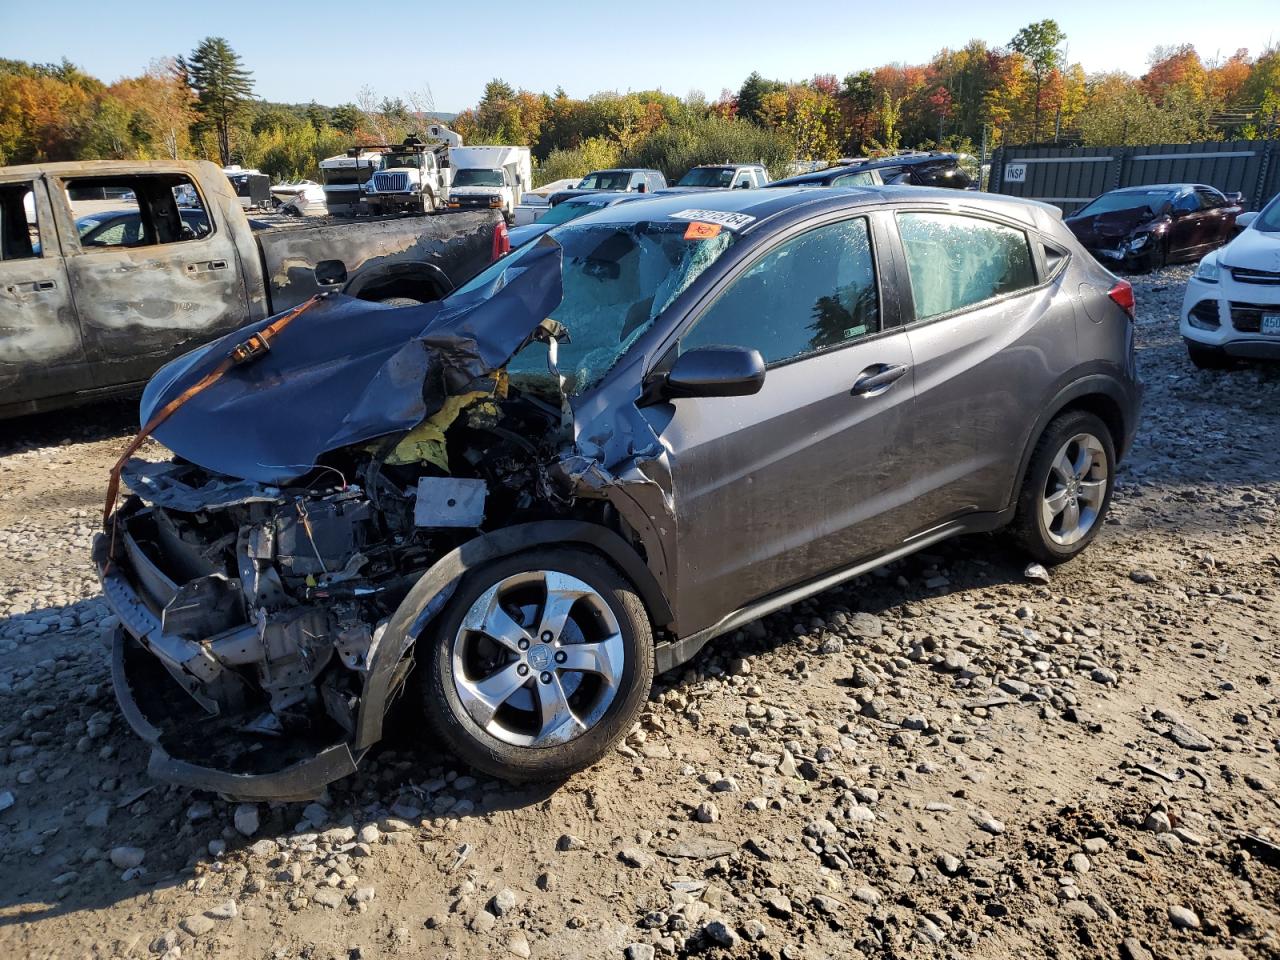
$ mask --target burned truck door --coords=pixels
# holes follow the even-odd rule
[[[84,216],[67,246],[67,265],[80,318],[86,356],[94,366],[96,385],[102,389],[145,380],[170,359],[242,325],[248,319],[247,303],[234,239],[220,209],[204,199],[196,209],[180,210],[174,192],[180,188],[201,189],[186,173],[142,172],[135,174],[65,178],[55,182],[74,213],[79,196],[120,196],[118,225],[105,231],[84,230]]]
[[[22,413],[39,400],[90,388],[91,380],[44,178],[0,174],[0,412]]]

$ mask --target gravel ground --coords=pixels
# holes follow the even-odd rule
[[[0,951],[4,956],[350,958],[393,956],[623,958],[1013,957],[1226,958],[1280,956],[1280,660],[1276,533],[1280,530],[1280,378],[1274,368],[1203,374],[1190,367],[1175,331],[1186,267],[1139,279],[1141,367],[1149,391],[1139,443],[1120,475],[1108,529],[1084,555],[1038,584],[1024,577],[1025,560],[995,536],[955,541],[805,602],[723,639],[659,685],[636,731],[603,763],[555,789],[521,790],[477,779],[422,743],[411,710],[399,738],[316,804],[238,805],[149,782],[144,751],[116,713],[102,641],[111,624],[87,560],[108,466],[133,425],[128,404],[6,424],[0,479]]]

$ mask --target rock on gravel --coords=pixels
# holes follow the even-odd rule
[[[112,849],[109,856],[113,865],[120,870],[126,870],[137,867],[144,861],[147,852],[142,848],[131,846],[120,846]]]
[[[260,826],[259,810],[257,804],[241,804],[236,807],[233,819],[235,829],[243,836],[250,837],[257,833]]]

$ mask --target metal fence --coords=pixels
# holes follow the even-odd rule
[[[1226,192],[1242,192],[1247,210],[1257,210],[1280,190],[1280,140],[1235,141],[1107,147],[1000,147],[993,153],[988,191],[1053,203],[1069,214],[1105,191],[1123,187],[1149,184],[1186,182],[1207,184]]]

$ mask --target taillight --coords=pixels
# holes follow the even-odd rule
[[[1108,292],[1109,298],[1124,310],[1131,320],[1135,317],[1135,308],[1136,302],[1132,286],[1127,280],[1119,279]]]
[[[505,220],[500,220],[495,228],[493,236],[491,262],[495,261],[509,253],[511,249],[508,230]]]

